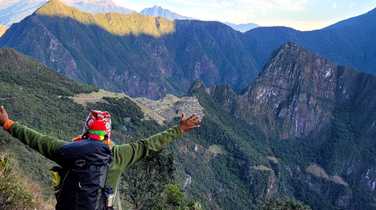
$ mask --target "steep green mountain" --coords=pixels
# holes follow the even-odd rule
[[[151,98],[159,98],[167,93],[182,94],[186,92],[193,81],[199,79],[204,81],[207,85],[222,84],[230,84],[237,88],[244,88],[257,74],[252,56],[243,43],[241,34],[222,24],[214,22],[186,21],[177,21],[173,22],[162,18],[149,17],[136,14],[123,15],[114,13],[104,14],[95,14],[85,13],[67,6],[56,0],[52,0],[20,23],[13,25],[0,41],[0,45],[13,48],[36,59],[66,76],[104,88],[124,92],[132,96],[147,96]]]
[[[376,21],[376,8],[368,13],[342,21],[331,26],[319,30],[303,32],[295,30],[291,28],[281,27],[260,27],[246,33],[246,44],[250,49],[257,63],[257,66],[260,70],[268,61],[273,51],[277,49],[283,44],[287,42],[293,42],[313,51],[342,65],[348,65],[365,72],[372,73],[376,73],[375,67],[376,51],[374,38],[376,34],[376,24],[370,24]]]
[[[0,103],[5,106],[13,119],[49,135],[53,135],[68,141],[74,136],[79,134],[86,115],[90,109],[100,109],[110,111],[113,115],[114,139],[116,143],[122,143],[148,136],[165,128],[150,120],[145,119],[142,111],[130,98],[113,96],[101,98],[103,99],[84,104],[77,103],[72,97],[90,93],[97,90],[93,87],[79,84],[67,79],[42,65],[10,49],[0,49]],[[7,210],[20,209],[53,209],[53,194],[50,181],[49,169],[52,163],[0,130],[0,207]],[[134,209],[141,204],[147,209],[151,206],[159,205],[181,207],[191,205],[177,186],[175,184],[175,174],[174,157],[169,151],[154,156],[148,160],[139,164],[124,174],[124,182],[120,188],[123,205]],[[165,196],[174,198],[177,204],[173,204],[168,200],[164,200]],[[172,197],[176,193],[180,193],[178,198]],[[143,195],[136,197],[130,197],[130,195]]]
[[[67,6],[56,0],[52,0],[23,21],[12,26],[0,40],[0,47],[11,47],[36,59],[62,74],[74,79],[103,88],[126,93],[132,96],[146,96],[150,98],[161,98],[167,93],[182,95],[188,90],[192,82],[196,80],[202,80],[207,86],[226,84],[237,90],[245,88],[256,76],[260,72],[271,56],[272,52],[288,41],[292,41],[342,65],[348,65],[369,73],[374,73],[374,63],[376,51],[373,38],[376,33],[374,22],[376,15],[375,10],[363,15],[349,19],[320,30],[305,32],[297,31],[293,29],[280,27],[261,27],[242,34],[221,23],[190,20],[177,20],[173,22],[163,18],[149,17],[133,13],[128,15],[114,14],[93,14],[82,12]]]
[[[200,205],[189,200],[198,200],[205,209],[259,209],[266,201],[282,196],[291,196],[280,189],[278,181],[281,177],[278,162],[260,129],[234,117],[227,113],[210,97],[202,83],[197,83],[192,87],[189,95],[196,97],[197,99],[187,97],[180,99],[170,96],[163,101],[155,102],[145,99],[133,99],[123,95],[100,91],[90,86],[81,85],[58,75],[44,66],[9,49],[0,49],[0,100],[7,108],[12,118],[43,132],[68,140],[79,133],[86,114],[90,109],[101,109],[110,111],[113,115],[114,139],[117,143],[128,142],[151,134],[163,129],[170,120],[157,123],[149,119],[170,119],[173,115],[171,111],[164,111],[170,107],[174,111],[197,110],[205,115],[202,127],[175,144],[163,153],[137,165],[131,170],[124,174],[120,192],[123,199],[123,205],[132,209],[176,209],[183,206],[198,210]],[[50,188],[48,169],[53,164],[0,130],[0,172],[9,170],[7,164],[9,158],[18,167],[12,167],[12,176],[8,175],[0,179],[0,186],[9,189],[17,185],[24,191],[0,191],[0,205],[7,209],[14,209],[17,205],[27,209],[50,209],[53,204],[53,194]],[[286,203],[272,202],[265,207],[278,205],[285,206],[295,206],[289,201]],[[148,103],[151,107],[160,106],[165,108],[153,114],[148,109]],[[20,198],[18,202],[8,203],[3,201],[13,197]],[[7,185],[1,180],[10,180],[15,185]],[[189,197],[184,198],[184,193],[178,190],[181,186]],[[179,185],[170,184],[175,182]]]
[[[254,83],[241,94],[237,94],[228,87],[215,87],[208,90],[214,100],[235,117],[261,129],[268,138],[272,152],[276,158],[280,159],[280,173],[285,175],[277,182],[283,186],[281,190],[294,197],[307,203],[314,209],[376,209],[375,185],[376,181],[376,170],[375,165],[376,155],[374,135],[376,99],[374,98],[376,86],[376,77],[355,71],[346,67],[336,65],[328,60],[301,48],[294,44],[290,43],[285,45],[275,53],[273,58],[261,73]]]

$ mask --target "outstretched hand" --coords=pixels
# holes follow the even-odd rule
[[[0,125],[2,126],[9,118],[8,114],[4,107],[5,106],[0,106]]]
[[[192,130],[192,129],[200,127],[201,121],[197,115],[195,115],[195,114],[187,118],[185,118],[185,114],[183,113],[182,112],[180,120],[179,127],[182,133],[186,133]]]

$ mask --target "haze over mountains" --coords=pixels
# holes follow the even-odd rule
[[[147,16],[162,17],[171,20],[184,20],[195,19],[190,17],[189,17],[178,14],[167,9],[165,9],[159,6],[152,6],[154,7],[144,9],[139,13]],[[239,31],[243,33],[258,27],[258,25],[253,23],[243,24],[233,24],[235,23],[224,22],[224,23],[232,28],[237,31]]]
[[[225,22],[225,24],[233,28],[233,29],[238,31],[244,33],[251,30],[256,28],[259,27],[257,24],[251,23],[241,24],[237,24]]]
[[[5,0],[0,3],[0,25],[4,25],[8,27],[12,24],[20,21],[34,12],[41,6],[49,0]],[[60,0],[68,5],[76,8],[86,12],[95,13],[115,13],[128,14],[136,12],[136,11],[120,6],[111,0]],[[152,6],[154,7],[144,9],[139,13],[147,16],[162,17],[171,20],[194,19],[189,17],[183,16],[167,9],[165,9],[159,6]],[[225,24],[240,32],[245,32],[258,27],[257,25],[252,23],[246,24],[235,24],[226,22]]]
[[[48,0],[4,0],[0,2],[0,24],[4,25],[8,27],[12,24],[20,21],[33,13],[40,7],[44,4],[48,2]],[[115,12],[125,14],[131,13],[135,11],[117,5],[111,0],[60,0],[69,5],[79,9],[83,11],[95,13],[102,13]]]
[[[175,20],[192,19],[192,18],[180,15],[167,9],[165,9],[159,6],[154,6],[152,7],[143,9],[140,13],[140,14],[148,16],[158,17],[162,17],[172,21]]]
[[[12,24],[20,21],[26,17],[30,15],[38,8],[47,2],[47,0],[5,0],[0,2],[0,24],[8,27]]]

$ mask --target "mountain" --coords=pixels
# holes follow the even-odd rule
[[[114,14],[95,14],[85,13],[67,6],[56,0],[52,0],[41,8],[34,14],[18,24],[13,25],[0,40],[0,47],[11,47],[38,60],[68,77],[115,91],[124,92],[132,96],[146,96],[152,98],[158,98],[163,96],[167,93],[184,94],[194,80],[203,80],[207,85],[222,84],[230,84],[236,88],[244,88],[258,74],[252,56],[244,44],[242,35],[223,24],[216,22],[206,22],[191,20],[178,20],[173,22],[163,18],[149,17],[133,13],[128,15]]]
[[[315,210],[351,209],[374,210],[376,183],[374,128],[376,101],[374,97],[376,88],[376,77],[339,66],[309,51],[290,43],[280,48],[254,82],[240,94],[228,86],[206,87],[203,82],[194,82],[186,97],[180,98],[170,95],[162,100],[156,101],[107,92],[69,80],[33,60],[10,49],[0,49],[0,100],[16,120],[46,133],[68,140],[80,131],[85,114],[92,109],[109,110],[113,115],[114,140],[118,143],[127,142],[147,136],[174,124],[175,111],[195,110],[204,116],[202,126],[173,145],[163,153],[138,165],[124,175],[125,182],[121,183],[121,194],[124,204],[132,208],[160,204],[166,192],[161,192],[166,184],[173,182],[179,183],[190,197],[200,200],[205,209],[258,209],[268,200],[284,197],[290,197],[308,204]],[[12,154],[18,164],[18,175],[22,174],[33,180],[34,187],[22,187],[31,198],[41,192],[45,195],[54,195],[48,184],[48,168],[52,165],[43,158],[0,131],[0,153]],[[8,191],[0,191],[1,198]],[[70,124],[61,124],[67,120]]]
[[[83,11],[93,13],[114,13],[129,14],[135,12],[135,11],[117,5],[114,1],[110,0],[63,0],[63,2],[71,6]]]
[[[255,58],[258,68],[261,69],[268,61],[273,51],[277,49],[283,44],[290,41],[298,44],[338,63],[344,65],[348,65],[365,72],[372,73],[376,73],[374,66],[376,57],[376,51],[374,37],[376,33],[376,26],[369,23],[376,21],[376,8],[368,13],[342,21],[338,23],[320,30],[310,31],[304,32],[284,27],[260,27],[246,33],[247,44]]]
[[[0,2],[0,24],[4,25],[9,27],[9,26],[22,20],[30,15],[36,11],[40,7],[49,1],[47,0],[4,0]],[[136,11],[119,6],[111,0],[62,0],[63,2],[83,11],[95,13],[105,13],[114,12],[124,14],[128,14]]]
[[[141,11],[140,14],[147,16],[160,17],[162,17],[172,21],[175,20],[192,19],[192,18],[180,15],[167,9],[165,9],[159,6],[154,6],[150,8],[146,8]]]
[[[0,24],[8,27],[14,23],[16,23],[20,21],[31,14],[40,7],[48,1],[46,0],[4,0],[0,2]]]
[[[0,25],[0,37],[6,32],[7,28],[4,26]]]
[[[158,17],[162,17],[171,20],[171,21],[176,20],[186,20],[193,19],[193,18],[185,16],[183,16],[167,9],[165,9],[159,6],[154,6],[150,8],[146,8],[141,11],[140,14],[148,16]],[[235,30],[243,33],[255,28],[259,26],[257,25],[252,23],[244,24],[235,24],[226,22],[223,24],[225,24],[229,26]]]
[[[285,45],[277,51],[256,80],[240,95],[227,86],[209,88],[208,92],[218,105],[237,118],[261,129],[268,138],[275,157],[280,160],[280,175],[287,169],[287,177],[279,177],[277,186],[288,184],[294,188],[280,190],[290,193],[296,198],[305,202],[315,209],[375,209],[376,196],[376,189],[375,146],[374,138],[375,132],[375,117],[376,99],[372,97],[375,93],[376,83],[376,77],[368,74],[358,72],[346,67],[339,66],[317,55],[294,44],[290,43]]]
[[[244,33],[251,30],[256,28],[259,27],[257,24],[251,23],[241,24],[237,24],[226,22],[224,23],[229,26],[235,30],[240,32]]]
[[[188,96],[180,98],[171,95],[160,101],[139,98],[134,99],[122,94],[98,90],[91,86],[83,85],[67,79],[33,60],[11,49],[0,49],[0,97],[1,103],[7,108],[13,119],[50,135],[69,140],[80,132],[85,113],[92,109],[106,110],[112,113],[114,142],[122,143],[145,137],[174,124],[174,111],[195,111],[205,115],[201,128],[170,146],[166,151],[138,164],[125,173],[120,188],[122,203],[130,208],[150,209],[158,205],[163,209],[187,208],[184,204],[194,205],[197,210],[199,205],[185,198],[180,198],[183,194],[176,185],[170,186],[170,182],[179,183],[190,196],[201,201],[205,209],[256,209],[265,197],[272,198],[276,193],[276,174],[271,169],[270,163],[265,156],[268,146],[258,130],[224,112],[209,96],[201,83],[194,84]],[[12,175],[0,176],[0,185],[3,189],[0,193],[0,206],[4,209],[51,209],[51,204],[45,201],[45,197],[51,199],[54,195],[51,189],[48,169],[53,165],[44,158],[27,148],[23,144],[0,131],[0,173],[8,161],[17,162],[11,167]],[[166,119],[160,124],[151,119]],[[170,201],[165,196],[175,199]],[[71,123],[64,124],[65,119]]]
[[[166,128],[150,119],[146,118],[140,107],[128,96],[102,91],[90,86],[81,84],[65,78],[41,64],[11,49],[0,49],[0,83],[2,87],[0,91],[0,103],[6,107],[12,119],[52,136],[69,141],[74,136],[80,134],[83,120],[88,112],[93,109],[108,110],[112,115],[114,141],[118,144],[128,142],[148,136]],[[50,182],[49,169],[54,165],[32,150],[24,146],[21,142],[11,137],[0,129],[0,207],[5,210],[22,209],[37,209],[46,210],[53,209],[54,202],[51,201],[55,196]],[[175,175],[174,156],[167,150],[161,153],[152,155],[147,161],[141,162],[126,172],[120,185],[120,195],[122,204],[133,209],[141,203],[145,208],[149,209],[158,205],[165,209],[172,209],[171,203],[162,197],[162,194],[171,197],[171,193],[178,193],[179,197],[173,200],[178,203],[172,208],[187,208],[187,203],[198,204],[186,198],[184,194],[176,184]],[[66,119],[69,123],[63,123]]]

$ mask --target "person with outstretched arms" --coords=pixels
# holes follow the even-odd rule
[[[48,135],[44,135],[36,131],[10,119],[7,112],[2,105],[0,108],[0,125],[11,135],[49,159],[58,164],[52,171],[55,176],[55,188],[57,202],[55,210],[122,210],[120,204],[117,194],[117,189],[120,177],[123,172],[132,165],[150,155],[151,153],[160,151],[167,145],[193,129],[199,127],[201,122],[198,116],[194,115],[187,118],[182,114],[178,125],[150,137],[133,143],[117,145],[113,144],[111,137],[111,116],[109,112],[92,110],[86,120],[82,135],[70,142],[64,141]]]

